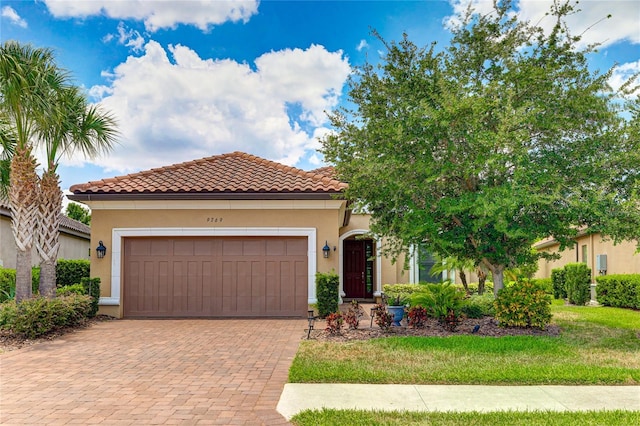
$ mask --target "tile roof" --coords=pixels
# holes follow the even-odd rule
[[[336,172],[334,167],[332,166],[327,166],[319,168],[312,170],[311,169],[311,173],[321,174],[321,175],[334,179],[336,178]]]
[[[86,236],[89,236],[91,232],[91,228],[83,223],[76,220],[72,219],[61,213],[60,216],[60,232],[70,231],[82,234],[86,234]],[[0,214],[10,218],[11,216],[10,208],[8,202],[4,199],[0,198]]]
[[[345,189],[347,185],[321,172],[309,172],[241,152],[234,152],[227,154],[219,155],[122,176],[74,185],[69,189],[75,194],[71,198],[82,199],[89,195],[124,195],[143,194],[168,196],[173,195],[198,195],[215,194],[222,197],[235,194],[335,194]]]

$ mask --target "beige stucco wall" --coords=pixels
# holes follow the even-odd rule
[[[0,266],[7,268],[15,268],[16,259],[15,244],[12,233],[10,219],[5,216],[0,216]]]
[[[547,278],[551,276],[552,269],[560,268],[568,263],[581,262],[583,258],[583,247],[586,246],[587,252],[587,265],[592,271],[593,280],[599,274],[596,270],[596,256],[603,254],[607,255],[607,275],[616,274],[621,274],[640,273],[640,254],[636,253],[636,241],[629,241],[614,245],[612,240],[603,240],[599,234],[591,234],[576,238],[576,246],[560,252],[560,259],[549,261],[542,259],[539,260],[539,268],[535,276],[538,278]],[[550,253],[558,253],[559,247],[558,243],[544,248],[543,250]]]
[[[15,269],[16,265],[16,249],[15,242],[11,228],[11,223],[9,218],[5,216],[0,216],[0,267]],[[62,231],[59,236],[60,246],[58,256],[59,259],[89,259],[88,251],[89,247],[89,239],[80,237]],[[32,252],[32,266],[38,266],[40,262],[40,258],[34,246]]]
[[[285,200],[261,201],[211,201],[175,202],[182,208],[173,208],[166,202],[138,202],[132,203],[114,202],[86,203],[92,208],[92,254],[101,239],[107,248],[107,254],[103,259],[91,258],[91,266],[92,276],[101,278],[101,297],[111,297],[112,232],[114,228],[221,228],[316,228],[316,252],[317,272],[339,271],[339,230],[343,220],[344,202],[335,200],[320,200],[298,201]],[[122,313],[120,306],[101,306],[101,313],[120,317]],[[322,252],[325,240],[332,249],[329,259],[325,259]]]

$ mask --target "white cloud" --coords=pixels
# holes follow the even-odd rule
[[[14,24],[18,26],[23,28],[27,28],[27,21],[22,18],[19,15],[12,7],[8,6],[4,6],[1,10],[0,15],[1,16],[10,20]]]
[[[635,44],[640,43],[640,29],[638,21],[640,14],[640,2],[625,0],[581,0],[577,6],[581,11],[568,17],[567,22],[574,35],[582,35],[581,46],[600,42],[604,46],[625,40]],[[543,28],[550,29],[554,23],[551,17],[543,17],[549,10],[554,0],[519,0],[518,5],[518,19],[525,21],[529,20],[534,24],[540,24]],[[459,21],[458,16],[464,13],[470,0],[449,0],[454,10],[454,15],[445,18],[444,23],[449,26]],[[472,5],[481,13],[487,13],[493,10],[493,0],[471,0]],[[612,15],[610,19],[606,19],[608,15]]]
[[[118,116],[122,142],[106,161],[102,159],[98,165],[108,164],[108,171],[127,172],[238,150],[293,165],[319,145],[315,137],[326,132],[327,119],[324,111],[335,107],[351,68],[342,52],[329,52],[322,46],[313,45],[307,49],[290,49],[266,53],[255,60],[256,68],[230,60],[203,59],[190,48],[180,45],[164,48],[156,41],[148,41],[141,57],[131,56],[112,71],[113,79],[109,86],[95,86],[90,90],[93,95],[104,96],[101,106]]]
[[[629,80],[632,76],[640,74],[640,58],[638,61],[629,63],[623,64],[615,68],[609,80],[609,83],[614,90],[620,89],[623,84]],[[640,84],[640,81],[636,80],[635,85]],[[634,93],[639,95],[638,89],[636,89]]]
[[[364,49],[365,49],[369,48],[369,44],[365,41],[367,40],[362,39],[359,43],[357,47],[356,46],[357,51],[361,51]]]
[[[131,48],[133,52],[140,53],[143,49],[145,41],[144,37],[137,31],[131,29],[127,29],[124,23],[120,22],[117,27],[118,35],[118,43]]]
[[[103,15],[116,19],[131,19],[144,21],[146,29],[151,32],[164,28],[174,28],[179,24],[193,25],[206,32],[214,25],[218,25],[228,21],[236,22],[240,21],[247,22],[251,16],[257,13],[259,0],[202,0],[198,1],[188,0],[155,1],[143,0],[132,0],[124,1],[102,0],[81,1],[75,0],[43,0],[54,17],[72,17],[83,18],[96,15]]]

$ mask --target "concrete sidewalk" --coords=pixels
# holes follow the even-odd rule
[[[377,384],[292,384],[286,384],[277,406],[278,412],[288,419],[303,410],[324,408],[398,411],[475,411],[482,412],[516,410],[521,411],[546,410],[559,411],[614,410],[640,410],[640,386],[485,386],[463,385],[399,385]]]

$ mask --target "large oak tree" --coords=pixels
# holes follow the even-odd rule
[[[639,116],[622,95],[630,93],[633,80],[616,92],[607,83],[611,73],[589,70],[587,56],[595,53],[594,47],[578,48],[580,37],[571,34],[564,19],[576,11],[569,3],[555,3],[547,16],[555,23],[550,33],[533,24],[518,21],[510,1],[496,3],[492,14],[482,15],[470,10],[453,32],[450,43],[441,49],[436,43],[418,48],[406,35],[400,42],[384,42],[387,52],[381,65],[366,64],[356,70],[350,80],[349,99],[353,107],[342,108],[329,115],[337,132],[322,139],[324,157],[336,166],[339,177],[350,184],[345,196],[371,213],[373,233],[390,238],[388,249],[398,253],[417,243],[442,256],[453,256],[485,265],[493,274],[495,293],[503,287],[503,270],[533,261],[542,254],[531,250],[532,242],[551,235],[564,247],[571,245],[578,229],[583,227],[619,239],[640,237],[640,214],[637,194],[640,171],[638,127]]]

